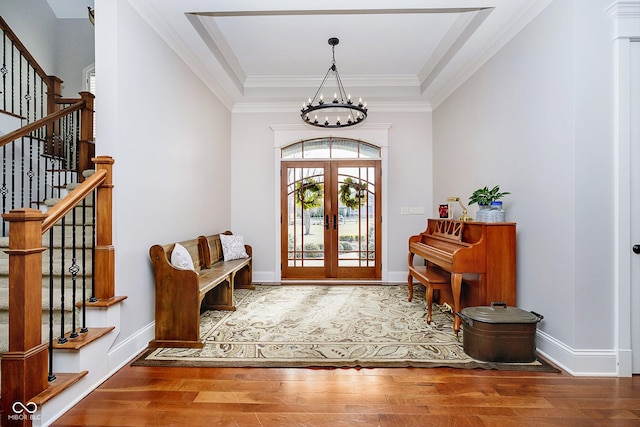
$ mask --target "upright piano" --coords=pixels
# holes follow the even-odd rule
[[[427,228],[423,233],[409,237],[409,253],[408,257],[409,269],[408,285],[411,299],[412,293],[412,276],[427,286],[430,277],[450,278],[450,285],[441,290],[438,302],[442,304],[446,302],[452,307],[455,313],[468,306],[487,306],[494,302],[504,302],[510,306],[516,306],[516,224],[504,222],[489,223],[481,222],[465,222],[447,219],[428,219]],[[460,326],[460,318],[455,315],[454,330],[458,334]],[[423,266],[417,266],[415,257],[423,258]]]

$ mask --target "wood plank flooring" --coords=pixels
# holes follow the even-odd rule
[[[349,369],[241,368],[167,368],[126,366],[55,422],[55,426],[323,426],[502,426],[640,426],[640,377],[624,378],[573,377],[565,373],[522,373],[507,371],[401,368]]]

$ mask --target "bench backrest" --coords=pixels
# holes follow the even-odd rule
[[[220,239],[220,234],[214,234],[216,235],[204,236],[199,236],[198,240],[202,249],[203,268],[209,268],[216,263],[224,260],[224,256]],[[221,234],[232,235],[231,231],[226,231]]]
[[[177,242],[187,250],[193,262],[196,272],[200,272],[203,269],[207,269],[216,263],[224,261],[224,256],[220,239],[220,234],[232,235],[232,231],[226,231],[223,233],[207,236],[200,236],[196,239],[185,241]],[[154,245],[150,250],[150,256],[154,265],[162,259],[164,263],[171,264],[171,256],[176,243],[172,243],[164,245]],[[245,244],[245,248],[251,257],[251,248]]]

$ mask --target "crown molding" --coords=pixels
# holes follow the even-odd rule
[[[209,69],[198,57],[190,45],[189,47],[170,23],[163,19],[162,14],[158,11],[156,6],[152,6],[151,3],[141,0],[128,0],[129,4],[140,16],[159,36],[182,60],[223,104],[227,109],[232,110],[234,99],[229,95],[229,91],[222,84],[212,77]]]
[[[291,113],[300,114],[300,102],[237,102],[232,109],[232,113],[244,114],[267,113]],[[378,112],[401,112],[405,113],[414,112],[431,112],[432,108],[430,103],[425,101],[403,101],[397,102],[381,101],[379,102],[369,103],[369,112],[373,111]]]
[[[258,76],[246,78],[244,84],[245,88],[318,88],[324,77],[319,75],[314,77],[304,76]],[[366,75],[362,76],[340,76],[345,87],[395,86],[402,87],[419,87],[419,81],[416,75]]]
[[[628,38],[633,39],[640,38],[640,0],[621,0],[619,1],[615,1],[606,9],[614,20],[614,38]]]

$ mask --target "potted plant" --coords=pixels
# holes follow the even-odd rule
[[[510,194],[510,192],[501,192],[498,184],[490,190],[487,186],[474,191],[469,199],[469,205],[476,203],[481,207],[477,215],[477,221],[494,222],[504,221],[504,211],[502,211],[502,204],[499,200],[506,195]],[[489,216],[487,212],[491,209],[491,205],[494,205],[501,215],[497,215]]]

